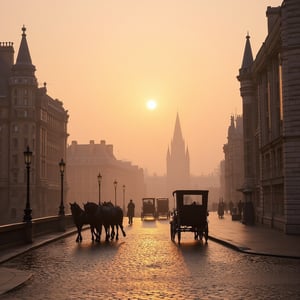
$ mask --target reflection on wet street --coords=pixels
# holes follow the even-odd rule
[[[298,299],[300,294],[300,261],[296,260],[246,255],[226,248],[209,240],[207,244],[198,241],[194,241],[192,233],[183,233],[180,247],[170,240],[170,230],[168,221],[145,221],[135,218],[133,226],[125,226],[126,237],[120,237],[119,241],[105,243],[103,236],[100,244],[92,243],[89,229],[83,233],[83,241],[80,245],[75,242],[75,235],[52,243],[27,253],[2,265],[23,270],[28,270],[33,273],[33,278],[22,287],[5,295],[2,299],[158,299],[272,299]]]

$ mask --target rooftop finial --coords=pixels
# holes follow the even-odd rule
[[[25,31],[26,33],[26,28],[24,24],[22,28],[23,33],[22,36],[26,36]]]
[[[247,34],[246,39],[249,39],[250,38],[249,31],[247,31]]]

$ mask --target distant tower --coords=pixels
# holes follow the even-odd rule
[[[242,193],[241,195],[240,190],[243,186],[244,182],[244,176],[243,135],[243,120],[242,116],[236,116],[235,121],[233,116],[231,116],[231,121],[230,125],[228,129],[227,144],[224,144],[223,149],[225,158],[224,163],[224,201],[228,203],[231,201],[235,204],[242,198]]]
[[[171,197],[173,191],[177,189],[188,189],[190,185],[190,159],[189,154],[188,147],[185,147],[185,142],[183,138],[180,123],[179,116],[177,112],[174,133],[173,138],[171,142],[171,146],[168,148],[167,155],[167,187],[168,197]]]

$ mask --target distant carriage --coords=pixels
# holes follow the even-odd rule
[[[142,206],[141,219],[143,220],[148,219],[155,220],[156,216],[155,202],[155,198],[143,198],[142,201]]]
[[[156,201],[156,218],[159,219],[164,218],[169,219],[169,199],[167,198],[157,198]]]
[[[175,198],[176,207],[173,213],[172,218],[170,222],[170,232],[172,241],[174,241],[177,234],[178,244],[180,244],[181,240],[181,232],[193,232],[195,240],[202,240],[204,236],[206,243],[208,239],[208,223],[207,219],[208,213],[207,209],[208,199],[208,190],[177,190],[172,193]]]

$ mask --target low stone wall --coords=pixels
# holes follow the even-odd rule
[[[51,233],[62,232],[69,228],[74,226],[73,220],[71,215],[67,215],[65,216],[51,216],[42,218],[34,219],[30,222],[24,222],[5,225],[0,226],[0,249],[5,248],[9,246],[22,244],[27,243],[31,243],[35,237]]]

